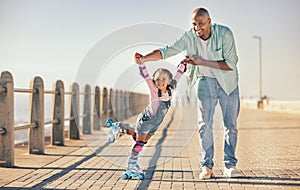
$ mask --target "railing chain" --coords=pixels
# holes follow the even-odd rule
[[[65,118],[65,121],[68,121],[75,120],[75,117],[68,117],[70,118]]]
[[[15,126],[14,129],[16,131],[26,129],[34,128],[38,127],[38,123],[36,121],[35,123],[31,123]]]
[[[83,114],[79,116],[79,118],[83,118],[87,116],[87,114]]]
[[[47,121],[44,123],[45,125],[54,124],[59,124],[60,122],[60,120],[59,119],[55,119],[53,120]]]
[[[59,95],[61,93],[59,91],[55,91],[47,90],[43,92],[46,94],[50,94]]]
[[[65,92],[65,95],[73,95],[73,93],[71,92]]]
[[[38,89],[34,88],[35,89],[26,89],[16,88],[15,87],[14,92],[25,93],[30,93],[37,94],[38,93]]]

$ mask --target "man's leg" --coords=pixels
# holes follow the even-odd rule
[[[239,89],[237,87],[230,95],[226,95],[224,91],[220,88],[219,92],[220,96],[219,101],[220,99],[220,104],[222,111],[225,129],[224,144],[224,162],[226,169],[235,168],[237,161],[235,154],[237,142],[238,133],[237,124],[237,119],[239,114],[240,108],[240,106]]]
[[[214,144],[212,124],[213,124],[213,118],[217,102],[216,79],[208,78],[202,78],[199,83],[198,92],[198,124],[199,130],[200,144],[202,156],[201,166],[203,167],[207,167],[211,169],[214,165],[213,161],[214,153]]]

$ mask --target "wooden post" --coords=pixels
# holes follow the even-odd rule
[[[122,94],[123,92],[120,90],[118,90],[117,100],[118,98],[117,105],[117,119],[118,121],[122,121],[123,119],[123,115],[122,117],[123,113]]]
[[[119,90],[115,90],[114,93],[113,100],[112,104],[113,116],[116,121],[119,121]]]
[[[129,96],[129,107],[132,114],[133,115],[137,114],[136,113],[136,106],[135,101],[136,101],[135,97],[135,93],[131,92]]]
[[[139,103],[138,97],[136,93],[133,93],[133,105],[134,115],[136,115],[138,111],[138,101]]]
[[[104,124],[108,118],[107,114],[108,116],[108,91],[106,87],[103,88],[102,97],[102,108],[101,119],[100,117],[101,121],[101,122],[99,123]]]
[[[93,121],[93,129],[96,130],[100,130],[100,89],[97,85],[95,88],[94,104]]]
[[[30,128],[29,131],[29,153],[32,154],[44,154],[44,84],[42,78],[38,77],[33,78],[35,79],[31,82],[30,88],[32,89],[36,89],[37,93],[32,93],[31,95],[30,108],[31,109],[30,116],[30,123],[35,123],[37,126],[34,128]]]
[[[91,134],[91,89],[90,85],[86,85],[85,87],[84,104],[84,113],[82,114],[86,115],[83,117],[83,134]]]
[[[75,118],[70,120],[69,138],[72,139],[80,139],[79,126],[80,123],[79,114],[80,116],[79,111],[79,87],[78,83],[73,83],[71,87],[71,91],[72,93],[70,101],[71,102],[70,115],[71,118]]]
[[[112,106],[114,99],[113,101],[114,97],[114,93],[113,89],[110,89],[109,93],[108,106],[108,117],[114,120],[116,119],[112,116],[114,116],[113,111],[113,104]]]
[[[132,92],[128,92],[128,109],[131,115],[135,115],[133,114],[132,103]]]
[[[119,108],[118,111],[119,109],[118,113],[118,117],[121,122],[124,118],[123,115],[124,111],[123,96],[123,91],[120,90],[119,93],[119,99],[118,104]]]
[[[128,118],[127,115],[127,110],[128,112],[127,107],[128,106],[127,99],[127,91],[123,91],[122,97],[122,101],[123,113],[122,114],[123,120]]]
[[[0,88],[2,89],[0,93],[0,166],[7,167],[13,167],[14,165],[14,86],[13,77],[11,73],[7,71],[2,71],[4,72],[1,72],[0,84]]]
[[[53,113],[53,120],[58,120],[58,123],[54,123],[52,126],[52,145],[59,145],[63,146],[64,144],[64,139],[65,135],[64,131],[64,104],[65,106],[64,99],[64,85],[62,81],[61,80],[57,80],[54,87],[55,92],[56,92],[54,96]]]
[[[127,107],[126,105],[127,112],[126,110],[127,114],[126,112],[126,118],[128,118],[132,116],[133,116],[130,106],[130,91],[127,91],[126,100],[127,98],[126,102],[127,100]]]
[[[119,94],[119,119],[121,122],[124,118],[124,109],[125,107],[124,100],[123,96],[124,98],[124,91],[120,91]]]
[[[127,119],[129,114],[128,111],[129,113],[128,104],[128,92],[126,91],[124,91],[123,96],[123,100],[124,108],[123,112],[124,110],[123,115],[124,119]]]

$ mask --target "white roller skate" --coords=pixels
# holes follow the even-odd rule
[[[143,180],[145,177],[142,170],[138,164],[137,163],[137,158],[129,158],[128,164],[128,168],[126,170],[122,175],[121,177],[125,180],[128,179],[138,179]]]
[[[120,126],[121,122],[113,122],[113,120],[112,119],[108,119],[105,124],[105,126],[110,128],[110,134],[108,140],[109,143],[111,143],[115,142],[115,140],[122,136],[122,135],[126,133],[124,131]]]

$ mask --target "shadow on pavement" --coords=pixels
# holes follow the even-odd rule
[[[168,122],[166,126],[163,130],[162,136],[158,141],[156,144],[155,148],[156,148],[155,152],[151,160],[150,161],[149,166],[146,170],[145,175],[145,179],[138,184],[140,185],[136,188],[139,189],[146,189],[149,185],[152,180],[153,182],[152,178],[155,171],[157,162],[161,154],[162,148],[161,144],[164,142],[167,136],[168,129],[169,129],[174,119],[174,116],[175,112],[173,112],[171,116],[171,118],[169,122]]]

